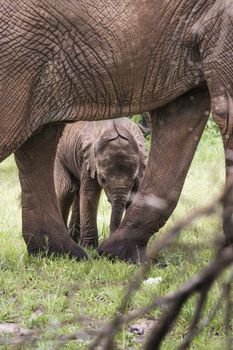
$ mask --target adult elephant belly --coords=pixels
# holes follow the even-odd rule
[[[56,84],[56,88],[53,94],[58,106],[62,102],[73,106],[73,110],[66,108],[67,113],[59,114],[59,118],[68,120],[79,119],[95,119],[112,118],[155,109],[171,101],[175,98],[203,82],[204,78],[197,61],[195,63],[192,56],[195,49],[192,44],[184,44],[187,36],[187,25],[184,21],[180,23],[177,30],[177,20],[167,25],[176,15],[175,6],[167,8],[163,3],[159,11],[157,6],[160,1],[155,0],[146,2],[136,1],[120,1],[116,7],[105,4],[92,14],[93,8],[90,4],[85,7],[85,13],[92,13],[91,17],[82,18],[74,24],[69,24],[70,28],[68,37],[63,35],[59,41],[59,46],[54,49],[56,53],[51,64],[58,67],[62,64],[64,72],[64,77],[68,77],[67,85],[64,85],[64,79]],[[191,27],[195,21],[195,17],[190,24]],[[70,61],[75,52],[75,57]],[[59,31],[64,32],[63,27]],[[166,21],[162,20],[165,15]],[[64,8],[64,18],[66,13]],[[57,113],[54,118],[58,117]]]
[[[196,86],[203,80],[202,72],[192,58],[194,48],[192,43],[186,43],[189,30],[200,16],[198,5],[201,0],[194,6],[191,0],[190,4],[197,8],[190,20],[185,2],[181,2],[178,7],[172,2],[156,0],[137,1],[131,0],[86,2],[82,0],[69,2],[69,7],[66,2],[56,1],[55,8],[50,1],[18,1],[13,4],[7,0],[0,7],[0,17],[2,29],[0,36],[0,102],[1,106],[0,119],[2,132],[0,136],[0,154],[1,160],[15,150],[39,127],[50,122],[86,119],[101,119],[118,117],[153,109],[163,105]],[[201,11],[204,11],[205,5],[201,4]],[[19,12],[21,21],[19,26]]]
[[[78,16],[74,18],[74,14],[77,10],[77,5],[73,4],[73,8],[69,9],[60,3],[60,8],[52,11],[53,18],[59,14],[60,19],[56,26],[55,36],[49,48],[51,54],[43,68],[37,94],[42,95],[38,100],[44,103],[45,114],[50,121],[64,120],[97,119],[110,118],[129,115],[160,107],[199,84],[203,81],[203,76],[197,64],[193,62],[192,55],[194,49],[192,45],[184,45],[188,31],[186,21],[179,21],[180,15],[174,5],[167,6],[166,1],[161,5],[159,10],[160,0],[142,1],[99,2],[94,6],[92,2],[78,1]],[[190,25],[195,21],[195,15]]]
[[[158,6],[160,2],[158,0],[142,2],[129,0],[128,1],[98,2],[94,7],[92,2],[87,3],[79,0],[79,16],[72,24],[69,19],[70,15],[66,8],[60,8],[64,21],[60,26],[60,33],[67,30],[62,26],[66,24],[69,32],[59,40],[59,49],[57,46],[56,63],[62,62],[67,75],[75,86],[75,102],[76,108],[74,112],[81,118],[111,118],[138,112],[143,109],[148,110],[155,106],[155,89],[154,82],[157,71],[155,59],[158,54],[155,49],[157,43],[159,16]],[[69,58],[74,57],[71,64]],[[66,94],[70,96],[70,89]],[[75,117],[72,113],[71,119]]]

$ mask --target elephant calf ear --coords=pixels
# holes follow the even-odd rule
[[[86,126],[83,130],[82,137],[82,150],[84,161],[86,165],[86,168],[89,173],[91,178],[95,180],[96,172],[95,151],[95,140],[97,136],[95,132],[95,128],[93,123],[93,129],[91,126],[89,122],[88,121]]]
[[[90,173],[90,177],[93,179],[95,179],[96,175],[96,166],[95,153],[95,149],[93,145],[91,148],[91,150],[89,158],[89,163],[87,167],[87,168]]]
[[[138,126],[137,127],[136,123],[131,120],[127,118],[126,117],[125,125],[127,125],[127,132],[129,132],[132,136],[138,147],[139,151],[139,170],[137,180],[140,182],[143,176],[144,171],[146,167],[146,165],[148,154],[147,148],[145,142],[144,136],[142,132]]]

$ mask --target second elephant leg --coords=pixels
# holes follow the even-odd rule
[[[175,208],[181,192],[188,170],[208,118],[210,107],[210,98],[207,89],[196,89],[180,97],[157,111],[156,117],[152,116],[152,144],[147,166],[141,185],[137,194],[118,230],[107,240],[102,243],[99,250],[101,254],[106,254],[110,256],[134,262],[145,255],[146,246],[149,239],[153,233],[158,231],[165,223]]]
[[[226,244],[233,244],[233,95],[231,91],[231,95],[227,91],[223,94],[224,89],[220,90],[221,94],[217,94],[216,97],[213,93],[212,100],[212,107],[213,117],[215,121],[219,127],[222,137],[224,146],[225,159],[226,169],[226,188],[227,190],[223,202],[223,229],[225,237]]]
[[[57,157],[56,156],[55,163],[55,167],[54,176],[56,193],[62,217],[66,226],[67,226],[69,214],[70,209],[74,199],[74,191],[72,183],[72,181],[68,172]]]
[[[23,144],[15,153],[16,162],[19,170],[19,174],[22,191],[22,212],[23,234],[27,247],[29,253],[34,254],[40,252],[46,251],[53,254],[67,254],[78,259],[86,258],[86,254],[69,236],[64,222],[61,215],[55,191],[54,180],[54,163],[57,145],[60,137],[60,125],[46,125],[41,131],[34,135]]]
[[[74,240],[74,241],[79,242],[80,238],[80,201],[79,190],[77,190],[74,196],[73,204],[72,207],[72,211],[70,220],[69,225],[69,233]]]

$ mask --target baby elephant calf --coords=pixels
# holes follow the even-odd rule
[[[97,218],[97,212],[101,189],[104,189],[109,202],[111,203],[112,209],[110,225],[110,233],[116,230],[121,221],[124,209],[128,207],[132,198],[132,193],[137,191],[141,179],[145,168],[147,154],[143,136],[140,130],[135,123],[126,118],[119,118],[121,119],[87,122],[78,122],[66,125],[58,146],[55,164],[55,183],[56,191],[62,215],[66,225],[68,219],[69,211],[72,205],[72,213],[69,228],[70,233],[75,241],[81,240],[82,245],[97,247],[98,243]]]

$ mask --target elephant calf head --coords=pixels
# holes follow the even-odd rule
[[[91,177],[97,179],[99,184],[104,191],[112,207],[112,211],[110,225],[110,233],[114,232],[120,224],[124,210],[129,206],[133,199],[133,195],[137,190],[141,181],[146,164],[146,158],[147,154],[143,136],[138,127],[133,122],[126,118],[122,118],[117,120],[104,121],[105,126],[99,136],[93,144],[91,148],[92,155],[87,159]]]

